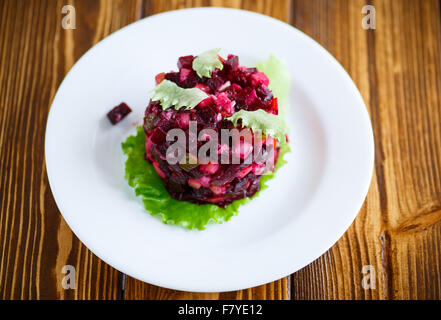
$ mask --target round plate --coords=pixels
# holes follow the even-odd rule
[[[340,238],[356,216],[366,196],[372,175],[374,151],[372,128],[364,102],[350,77],[332,56],[312,39],[289,25],[265,16],[241,10],[213,8],[199,8],[164,13],[141,20],[114,33],[88,51],[75,65],[61,84],[51,107],[46,130],[46,161],[50,185],[57,204],[66,221],[78,238],[101,259],[122,272],[146,282],[173,289],[204,292],[237,290],[270,282],[291,274],[318,258]],[[242,65],[252,65],[267,58],[272,53],[285,61],[292,77],[290,128],[291,153],[287,157],[289,161],[256,199],[241,208],[239,214],[226,223],[209,225],[205,231],[189,231],[179,227],[162,224],[159,218],[150,216],[124,178],[124,157],[120,145],[140,124],[157,73],[175,69],[178,56],[200,53],[213,48],[222,48],[221,55],[232,53],[239,55]],[[116,126],[111,125],[104,115],[123,100],[135,111]]]

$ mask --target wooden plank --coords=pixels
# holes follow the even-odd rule
[[[416,1],[391,1],[385,0],[371,1],[376,10],[376,30],[367,31],[361,28],[361,10],[366,1],[299,1],[294,1],[293,24],[325,46],[342,64],[353,78],[368,106],[373,124],[376,146],[375,173],[367,200],[355,222],[338,243],[327,253],[292,277],[292,298],[299,299],[439,299],[441,295],[441,248],[440,244],[441,232],[441,129],[441,106],[440,95],[441,79],[440,60],[441,56],[440,13],[439,2],[434,0]],[[376,271],[376,290],[364,290],[361,285],[363,265],[372,265]]]
[[[316,1],[295,0],[290,11],[291,1],[135,1],[71,1],[77,10],[77,30],[65,30],[60,27],[62,1],[0,1],[0,162],[0,298],[118,298],[118,272],[99,260],[76,239],[59,214],[48,187],[43,150],[45,123],[50,104],[61,80],[76,60],[91,46],[109,33],[140,17],[142,12],[150,14],[182,7],[208,5],[222,5],[258,11],[286,21],[292,16],[293,24],[324,45],[345,67],[359,88],[371,114],[376,142],[376,170],[367,200],[354,224],[333,248],[312,264],[292,276],[292,299],[350,298],[363,299],[406,298],[437,299],[441,297],[440,243],[441,233],[441,172],[440,43],[440,9],[438,0],[398,1],[379,0],[371,2],[377,10],[377,30],[364,31],[361,27],[361,8],[367,3],[359,0]],[[287,278],[264,286],[241,291],[217,294],[196,294],[163,289],[128,278],[125,298],[148,299],[219,299],[286,299],[289,295]],[[78,282],[77,290],[62,290],[61,285],[61,268],[68,264],[76,266]],[[372,265],[377,272],[376,290],[364,290],[361,285],[363,265]]]
[[[172,10],[206,6],[223,7],[248,10],[268,15],[283,21],[289,23],[291,10],[291,0],[170,0],[166,1],[156,0],[145,0],[144,12],[144,16],[146,16]]]
[[[38,1],[0,1],[0,156],[0,235],[0,299],[115,299],[118,295],[118,272],[98,259],[75,237],[62,218],[53,199],[48,183],[44,158],[44,137],[47,117],[51,102],[61,81],[76,60],[95,43],[110,33],[139,18],[141,11],[141,2],[136,0],[128,1],[52,1],[48,0]],[[67,4],[73,4],[76,10],[76,30],[66,30],[61,27],[62,14],[60,9]],[[61,282],[64,275],[61,270],[66,264],[76,267],[77,288],[68,290],[62,288]]]
[[[378,12],[378,30],[370,41],[374,44],[376,60],[378,107],[381,111],[378,117],[382,127],[380,148],[382,146],[385,187],[386,194],[384,201],[385,221],[389,227],[384,233],[389,240],[389,262],[388,266],[392,273],[389,295],[393,298],[416,299],[441,299],[441,248],[440,244],[441,232],[441,57],[440,2],[433,0],[417,1],[403,1],[395,5],[383,0],[374,2]]]
[[[198,293],[173,290],[160,287],[145,283],[130,277],[128,277],[125,292],[125,299],[146,300],[198,300],[202,299],[211,300],[243,300],[286,300],[288,297],[288,277],[268,284],[239,291],[212,293]]]
[[[381,231],[381,215],[379,208],[378,186],[374,177],[367,200],[354,223],[334,247],[317,260],[292,276],[292,299],[357,299],[382,298],[381,294],[384,284],[376,282],[377,290],[365,290],[361,287],[362,273],[362,265],[371,265],[380,271],[381,259],[377,253],[382,249],[377,236]],[[359,89],[366,103],[369,104],[370,91],[369,80],[369,59],[367,47],[367,31],[361,27],[361,8],[366,4],[364,0],[348,1],[300,1],[294,1],[293,8],[293,25],[312,37],[328,50],[343,66],[349,73]]]
[[[218,293],[194,293],[171,290],[144,283],[130,277],[128,277],[125,293],[125,299],[287,299],[289,294],[288,288],[289,284],[288,277],[272,283],[250,289],[232,292]],[[234,0],[226,1],[219,0],[205,1],[192,1],[188,0],[184,1],[175,0],[169,1],[154,0],[150,1],[146,1],[144,7],[144,15],[146,16],[166,11],[191,7],[208,6],[222,6],[234,8],[239,8],[254,11],[275,17],[289,23],[291,1],[287,0],[279,0],[273,1],[269,0],[247,1]]]

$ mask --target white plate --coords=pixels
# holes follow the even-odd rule
[[[117,269],[133,277],[159,286],[188,291],[225,291],[241,289],[273,281],[299,270],[320,256],[340,238],[356,216],[366,196],[372,175],[374,151],[372,128],[363,100],[349,76],[329,53],[303,33],[275,19],[245,11],[215,8],[198,8],[164,13],[134,23],[111,35],[88,51],[75,65],[61,84],[51,107],[46,131],[46,160],[50,185],[57,204],[67,223],[82,242],[100,258]],[[289,160],[258,198],[241,208],[238,216],[223,224],[212,224],[204,231],[189,231],[180,227],[165,225],[145,212],[142,203],[124,179],[124,158],[120,145],[141,121],[157,73],[175,69],[178,56],[200,53],[215,47],[222,48],[222,55],[233,53],[239,55],[241,64],[250,65],[265,59],[272,53],[284,59],[292,76],[291,114],[290,118],[292,149]],[[123,100],[135,111],[117,125],[112,127],[104,115]]]

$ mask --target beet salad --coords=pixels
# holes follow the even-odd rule
[[[196,56],[190,55],[179,57],[176,71],[158,73],[155,78],[156,86],[152,91],[153,95],[145,111],[142,129],[137,136],[129,137],[123,145],[123,150],[129,157],[126,163],[126,176],[130,184],[143,199],[146,209],[153,214],[161,214],[165,223],[181,224],[185,227],[203,229],[210,220],[220,222],[227,220],[236,213],[239,205],[257,193],[283,161],[279,159],[287,150],[287,129],[279,109],[279,101],[287,98],[276,95],[277,88],[271,88],[271,77],[286,73],[281,62],[272,56],[269,60],[255,67],[241,66],[238,56],[230,54],[224,59],[219,54],[219,49],[214,49]],[[141,151],[146,168],[142,168]],[[143,150],[138,146],[143,142]],[[135,150],[138,158],[135,163]],[[158,180],[163,184],[159,188]],[[188,210],[187,216],[182,211]],[[197,212],[203,212],[196,217]],[[179,208],[180,212],[174,213]]]

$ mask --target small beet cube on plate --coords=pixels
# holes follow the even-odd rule
[[[124,102],[119,105],[115,107],[110,111],[107,114],[107,116],[112,124],[114,125],[116,124],[129,114],[132,111],[131,108]]]

